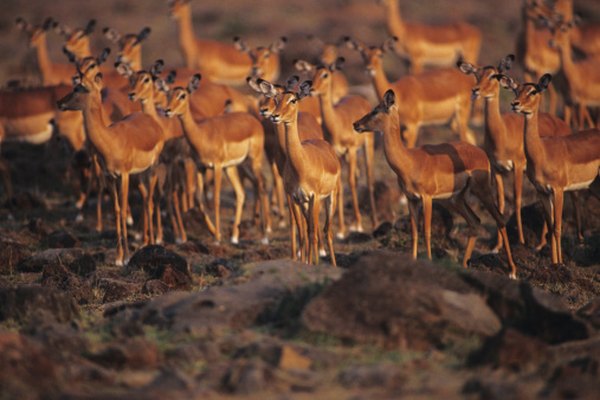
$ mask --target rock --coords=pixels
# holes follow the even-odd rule
[[[13,274],[15,271],[18,264],[23,260],[31,256],[31,252],[27,246],[21,243],[8,239],[0,239],[0,274]]]
[[[592,326],[597,330],[600,330],[600,297],[596,297],[596,298],[583,307],[578,310],[577,313],[578,316],[589,321]]]
[[[74,235],[69,232],[65,230],[58,230],[53,232],[46,236],[43,242],[46,247],[51,248],[71,248],[75,247],[79,245],[79,241]]]
[[[561,343],[566,341],[586,339],[590,336],[590,328],[584,320],[572,314],[560,298],[535,287],[526,282],[515,281],[501,275],[481,272],[475,272],[462,275],[463,279],[487,299],[487,303],[501,320],[504,326],[514,328],[527,335],[536,337],[552,344]]]
[[[373,231],[373,237],[377,239],[390,235],[393,231],[393,225],[390,221],[386,221],[382,223]]]
[[[58,322],[67,322],[78,316],[78,309],[76,304],[71,296],[63,292],[54,289],[36,286],[24,286],[15,288],[0,288],[0,321],[4,321],[8,319],[12,319],[20,323],[28,323],[32,318],[47,319]]]
[[[142,293],[154,296],[160,295],[169,292],[169,286],[161,280],[156,279],[152,279],[145,282],[142,288]]]
[[[338,281],[332,284],[306,306],[302,315],[302,322],[308,330],[324,333],[352,342],[377,344],[392,348],[429,349],[433,346],[442,348],[468,336],[487,337],[496,334],[501,328],[500,322],[484,300],[464,283],[457,274],[425,262],[417,262],[406,260],[404,255],[390,252],[374,252],[363,257]]]
[[[158,279],[162,281],[171,289],[188,289],[192,284],[191,274],[186,259],[175,253],[159,245],[151,245],[144,247],[136,252],[131,259],[127,267],[128,270],[137,269],[143,270],[150,279]]]
[[[75,301],[79,304],[90,304],[94,299],[94,294],[89,283],[73,273],[61,264],[49,264],[45,266],[42,272],[42,277],[41,282],[42,286],[55,288],[65,292],[72,296]]]
[[[373,237],[371,234],[363,232],[350,232],[344,241],[346,243],[351,244],[355,244],[362,243],[370,241]]]
[[[236,362],[231,365],[224,379],[223,385],[225,389],[233,393],[241,395],[250,395],[261,391],[266,388],[266,382],[271,374],[266,364],[259,360],[251,360],[249,361],[244,360]]]
[[[107,303],[121,300],[133,295],[138,292],[138,286],[134,284],[128,282],[124,282],[120,280],[108,278],[101,278],[95,283],[95,287],[99,289],[103,294],[101,295],[102,303]]]
[[[407,379],[397,366],[380,363],[376,365],[364,365],[347,367],[339,374],[338,379],[341,384],[347,388],[384,388],[394,390],[399,390]]]
[[[47,265],[56,265],[63,266],[73,271],[82,275],[87,275],[95,270],[96,266],[94,259],[90,256],[82,248],[75,248],[71,249],[50,249],[39,252],[28,258],[23,260],[18,264],[17,269],[21,272],[41,272]]]
[[[99,351],[92,354],[88,354],[87,358],[99,364],[104,367],[114,369],[152,369],[157,367],[159,362],[159,354],[158,349],[155,343],[149,341],[142,337],[134,337],[136,338],[127,339],[119,343],[112,343],[107,345]]]

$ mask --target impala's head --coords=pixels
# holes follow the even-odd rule
[[[395,36],[388,39],[380,46],[367,46],[361,41],[349,37],[345,37],[344,40],[347,47],[359,52],[362,58],[368,74],[373,77],[377,72],[383,70],[383,58],[385,53],[389,51],[395,51],[395,45],[398,40]]]
[[[157,60],[149,71],[142,70],[134,73],[130,80],[130,90],[127,96],[133,101],[138,101],[143,104],[149,100],[153,101],[155,92],[162,83],[158,82],[163,80],[159,76],[162,71],[164,64],[163,60]]]
[[[186,88],[180,87],[174,88],[170,93],[167,105],[165,112],[168,117],[179,116],[184,114],[189,108],[190,96],[199,86],[201,78],[201,74],[195,74],[190,80]]]
[[[503,73],[510,69],[511,65],[515,58],[513,54],[509,54],[503,59],[502,59],[497,67],[491,66],[479,67],[460,59],[457,63],[458,68],[465,74],[471,74],[475,76],[477,83],[477,85],[472,88],[472,100],[480,97],[488,99],[494,98],[498,98],[499,94],[500,83],[499,80]]]
[[[359,133],[368,132],[385,132],[389,124],[389,117],[391,113],[397,115],[397,108],[398,108],[393,90],[389,89],[385,93],[382,101],[369,113],[364,116],[353,124],[354,130]]]
[[[259,111],[262,117],[266,118],[270,118],[277,106],[278,101],[285,90],[284,86],[273,84],[261,78],[251,77],[247,77],[248,86],[261,95],[259,102]]]
[[[344,57],[339,57],[333,64],[327,65],[322,65],[315,67],[315,71],[312,80],[312,84],[310,87],[310,94],[314,95],[326,93],[329,89],[330,90],[333,79],[332,76],[335,70],[339,70],[345,61]]]
[[[181,18],[190,13],[191,9],[190,4],[190,0],[169,0],[168,2],[169,12],[169,16],[172,18],[177,19]]]
[[[90,54],[90,39],[89,37],[94,30],[96,25],[96,20],[92,18],[84,28],[79,28],[72,30],[64,25],[58,25],[57,28],[58,32],[65,38],[65,43],[63,48],[77,56],[77,58],[83,58]]]
[[[234,45],[238,51],[248,54],[252,62],[252,68],[251,75],[258,77],[263,77],[268,70],[267,66],[272,63],[270,60],[272,56],[279,54],[287,44],[287,37],[282,37],[267,47],[260,46],[254,48],[248,47],[246,43],[241,38],[236,36],[234,39]],[[279,63],[275,60],[276,66],[274,67],[279,68]]]
[[[516,95],[515,99],[510,103],[513,111],[521,113],[528,116],[538,112],[541,99],[541,93],[546,90],[552,79],[551,74],[544,74],[537,83],[526,83],[522,85],[512,85]]]
[[[114,29],[106,27],[103,31],[105,37],[118,46],[119,50],[116,56],[116,61],[132,64],[134,68],[139,68],[142,60],[141,51],[141,43],[148,37],[151,32],[151,28],[145,27],[138,33],[133,33],[122,35]]]
[[[47,32],[51,29],[57,26],[57,22],[55,22],[50,16],[45,20],[42,25],[32,25],[27,22],[22,18],[18,17],[15,22],[17,27],[27,34],[30,47],[36,47],[44,44],[45,37]]]
[[[92,77],[86,77],[80,73],[73,78],[74,87],[71,93],[68,94],[57,102],[58,108],[62,111],[70,111],[83,110],[85,106],[90,100],[90,95],[94,92],[98,93],[102,87],[102,73],[98,73]]]
[[[106,48],[96,57],[86,57],[78,61],[74,61],[76,65],[80,75],[81,80],[86,79],[94,81],[96,76],[100,71],[100,67],[106,60],[110,52],[110,48]],[[75,57],[73,54],[69,54],[69,59],[73,61]],[[68,52],[67,50],[64,51]]]
[[[299,101],[310,94],[311,83],[310,81],[306,81],[299,84],[298,91],[292,90],[285,90],[283,93],[279,95],[276,108],[270,117],[273,122],[278,124],[281,123],[287,124],[296,122],[298,117]]]

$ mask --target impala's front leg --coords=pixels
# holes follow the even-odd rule
[[[499,211],[504,216],[505,205],[504,188],[504,184],[502,175],[498,173],[494,173],[495,183],[496,181],[497,195],[497,200]],[[496,253],[502,248],[503,242],[501,233],[498,229],[497,234],[497,242],[491,252]],[[515,213],[517,210],[515,207]],[[515,187],[516,189],[516,182]]]
[[[214,168],[214,201],[215,223],[215,238],[217,242],[221,242],[220,217],[220,200],[222,177],[222,166],[218,163]],[[233,236],[232,239],[233,242]]]
[[[349,148],[347,153],[348,167],[348,180],[351,192],[353,208],[355,222],[351,229],[358,232],[363,232],[362,221],[358,201],[358,197],[356,183],[357,164],[356,149],[354,148]]]
[[[562,226],[562,217],[564,201],[564,193],[562,189],[554,190],[554,232],[553,232],[556,243],[556,248],[558,263],[563,263],[562,250],[561,242]]]
[[[367,136],[365,138],[364,153],[365,163],[367,174],[367,184],[368,188],[370,205],[371,209],[371,216],[372,228],[375,229],[378,224],[378,220],[376,207],[375,202],[374,189],[375,183],[373,170],[374,154],[374,135],[363,133]]]
[[[123,258],[122,262],[124,266],[129,262],[129,252],[128,245],[127,228],[128,206],[129,175],[128,173],[123,173],[121,176],[121,203],[120,201],[121,209],[121,218],[123,242]]]
[[[117,253],[115,261],[115,266],[123,266],[123,252],[122,231],[121,214],[120,199],[119,192],[117,188],[117,183],[116,179],[111,179],[111,189],[114,206],[115,222],[116,233],[117,239]]]
[[[425,245],[426,243],[427,256],[430,261],[432,259],[431,246],[431,231],[432,209],[432,197],[424,195],[422,197],[423,207],[424,227]]]
[[[411,199],[409,198],[408,202],[411,227],[412,247],[412,256],[413,260],[417,260],[418,250],[418,226],[417,222],[419,213],[419,207],[418,200]]]
[[[519,243],[524,245],[525,243],[523,232],[522,219],[521,211],[522,205],[522,201],[523,179],[525,166],[519,163],[514,163],[514,196],[515,202],[514,207],[514,211],[516,215],[519,238]]]
[[[142,181],[141,177],[138,185],[138,189],[142,197],[143,213],[142,212],[143,218],[143,244],[146,245],[151,244],[151,236],[149,233],[149,228],[148,221],[149,217],[148,202],[148,191],[146,187]]]
[[[551,198],[551,195],[547,194],[540,193],[539,196],[544,208],[544,214],[548,231],[550,234],[551,253],[552,253],[551,259],[553,264],[558,264],[558,259],[556,239],[554,233],[554,223],[553,219],[554,213],[554,209]]]
[[[245,199],[245,195],[243,187],[239,177],[237,166],[233,166],[225,169],[225,172],[229,179],[233,187],[236,199],[236,206],[235,217],[232,231],[231,242],[233,244],[239,244],[239,226],[241,222],[242,215]]]

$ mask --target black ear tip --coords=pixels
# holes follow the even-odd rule
[[[104,54],[109,55],[111,53],[111,49],[108,47],[107,47],[103,49],[103,53],[106,53]]]
[[[161,66],[164,65],[164,60],[162,59],[158,59],[156,62],[156,64],[161,65]]]
[[[149,33],[151,32],[151,28],[147,26],[143,28],[142,32]]]
[[[507,56],[507,60],[508,59],[512,61],[514,61],[516,58],[514,54],[510,54]]]
[[[252,77],[248,76],[246,78],[246,82],[249,83],[252,79]]]
[[[240,36],[234,36],[233,39],[234,42],[237,42],[241,40]]]
[[[103,28],[102,32],[105,34],[111,29],[108,27],[104,27],[106,28]]]
[[[193,75],[194,79],[199,80],[201,80],[202,76],[200,73],[197,73]]]
[[[288,42],[288,38],[286,36],[282,36],[280,39],[284,42],[286,43]]]

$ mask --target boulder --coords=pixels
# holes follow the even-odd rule
[[[78,315],[78,308],[72,297],[68,294],[55,289],[36,286],[23,286],[15,288],[0,288],[0,321],[4,321],[8,319],[12,319],[20,323],[26,323],[36,316],[58,322],[66,322],[70,321]]]
[[[150,245],[144,247],[136,252],[132,257],[127,266],[127,270],[138,269],[143,270],[149,279],[158,279],[162,281],[171,289],[189,289],[192,283],[191,273],[186,259],[176,253],[168,250],[162,246],[156,245]]]
[[[332,284],[308,304],[302,315],[302,321],[309,330],[332,335],[346,341],[362,343],[372,343],[394,348],[430,349],[432,346],[442,348],[468,336],[488,337],[497,333],[501,327],[500,321],[486,304],[484,299],[461,280],[458,274],[426,262],[414,262],[402,254],[387,252],[375,252],[361,258],[340,280]]]

